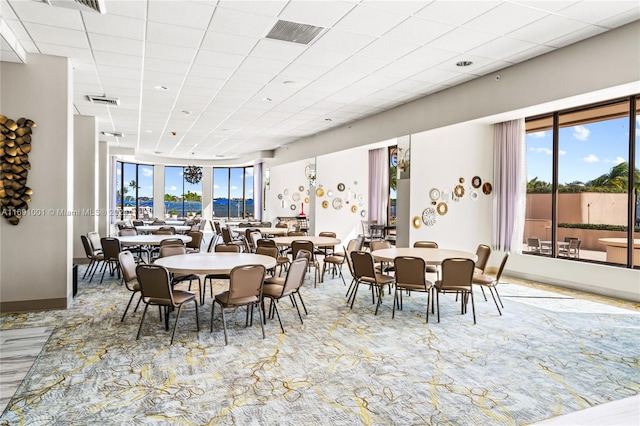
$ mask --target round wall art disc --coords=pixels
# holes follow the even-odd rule
[[[492,186],[489,182],[485,182],[482,187],[483,191],[483,193],[487,195],[491,194],[492,190]]]
[[[472,185],[474,188],[478,188],[482,185],[482,181],[480,177],[478,176],[474,176],[472,179]]]
[[[436,207],[437,212],[441,215],[445,215],[448,211],[448,207],[446,203],[442,202],[440,202]]]
[[[321,187],[316,190],[316,195],[319,197],[323,197],[325,193],[323,187],[322,189]]]
[[[422,216],[422,220],[425,225],[430,226],[434,225],[436,223],[437,219],[437,213],[435,208],[431,207],[428,207],[423,211]]]

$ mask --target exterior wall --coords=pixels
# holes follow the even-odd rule
[[[558,223],[565,223],[626,225],[628,212],[627,194],[619,193],[559,193],[558,198]],[[551,194],[527,194],[527,218],[536,219],[551,219]]]

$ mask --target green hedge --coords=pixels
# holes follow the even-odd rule
[[[588,229],[593,230],[597,230],[618,231],[627,232],[627,226],[620,225],[598,224],[592,224],[570,223],[559,223],[558,228]],[[634,232],[640,232],[640,227],[634,227]]]

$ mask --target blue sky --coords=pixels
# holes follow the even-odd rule
[[[609,172],[612,167],[628,159],[628,136],[629,118],[624,118],[561,128],[559,134],[559,183],[569,183],[575,181],[585,182]],[[536,177],[541,181],[552,182],[552,131],[540,132],[527,134],[526,140],[527,150],[527,181]],[[636,136],[640,135],[640,118],[636,122]],[[635,157],[640,158],[637,148]],[[640,162],[636,160],[636,168]]]

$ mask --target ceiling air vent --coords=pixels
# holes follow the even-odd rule
[[[94,11],[98,12],[102,14],[106,13],[105,2],[104,0],[40,0],[44,3],[51,5],[51,6],[62,7],[84,11]]]
[[[120,104],[120,103],[119,99],[115,98],[110,98],[105,96],[93,95],[88,95],[87,97],[89,101],[93,103],[107,105],[114,105],[116,106]]]
[[[122,138],[124,137],[124,133],[120,132],[110,132],[102,131],[101,134],[108,136],[119,137],[117,138]]]
[[[274,39],[291,42],[307,45],[313,41],[325,28],[310,25],[281,20],[279,20],[270,31],[267,35],[266,38]]]

